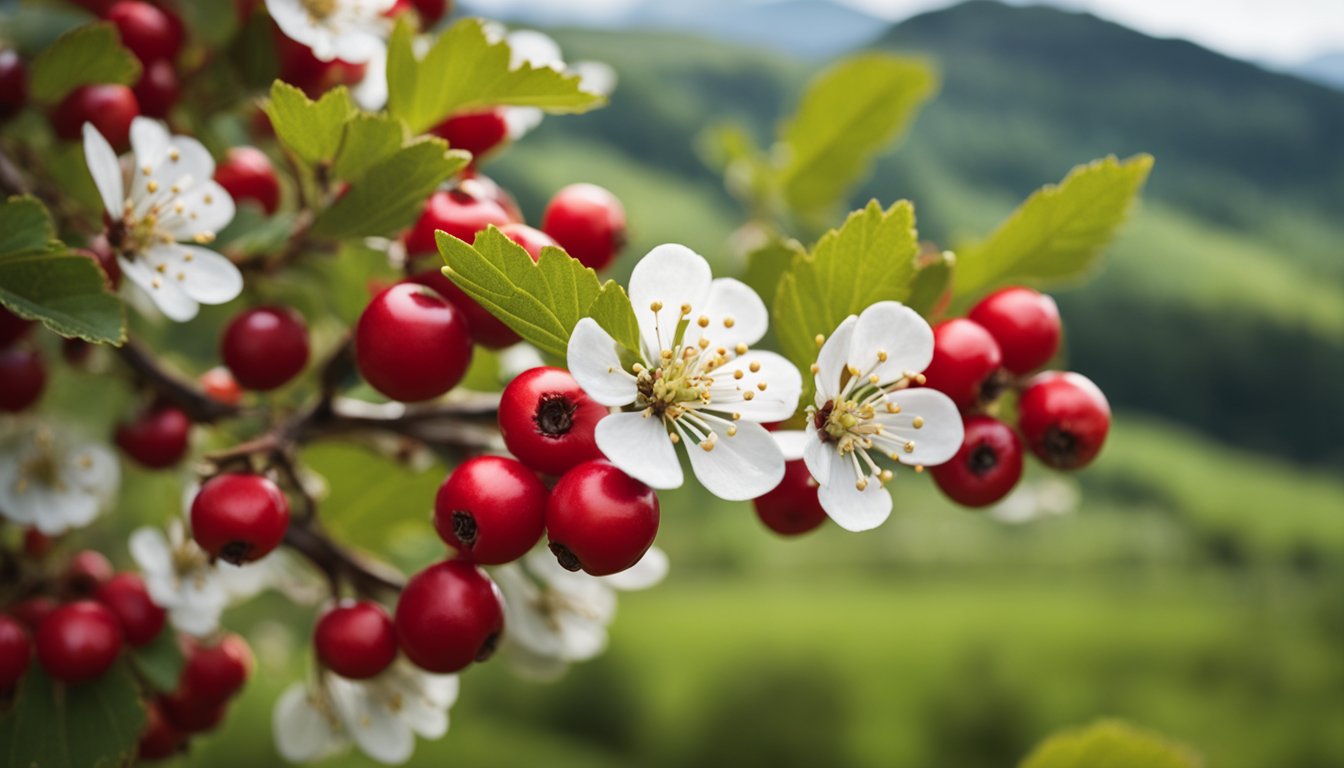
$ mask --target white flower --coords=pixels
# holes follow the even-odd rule
[[[1022,524],[1054,516],[1066,515],[1076,511],[1079,495],[1077,488],[1071,483],[1056,477],[1046,477],[1038,480],[1020,483],[1007,497],[987,510],[988,516],[1003,524]]]
[[[403,764],[413,755],[415,734],[431,740],[441,738],[449,728],[448,710],[457,698],[459,685],[457,675],[436,675],[423,672],[400,660],[378,676],[365,680],[349,680],[328,672],[321,672],[315,684],[295,683],[284,691],[277,701],[273,714],[273,729],[276,746],[282,757],[291,762],[314,761],[347,747],[351,740],[369,757],[384,764]]]
[[[655,489],[680,487],[684,479],[675,446],[685,442],[693,471],[706,489],[726,500],[752,499],[774,488],[784,476],[784,457],[761,423],[792,417],[801,392],[801,375],[791,363],[777,353],[749,350],[768,330],[768,313],[761,299],[751,288],[734,279],[714,279],[705,259],[682,245],[661,245],[636,264],[628,289],[643,341],[638,361],[622,361],[616,341],[590,317],[578,321],[567,348],[568,368],[589,396],[606,406],[633,406],[632,410],[604,416],[595,430],[598,447],[617,467]]]
[[[142,527],[133,532],[129,541],[130,553],[142,571],[146,587],[152,600],[167,611],[172,625],[180,631],[197,636],[206,636],[218,628],[219,618],[230,599],[216,566],[211,564],[209,557],[186,532],[186,527],[181,519],[174,519],[168,525],[167,536],[158,528]]]
[[[614,617],[616,606],[615,590],[637,590],[651,587],[664,579],[668,569],[667,556],[658,548],[651,548],[636,565],[617,574],[600,578],[563,569],[546,549],[535,550],[520,562],[493,569],[492,576],[504,595],[505,625],[509,628],[503,637],[501,654],[520,675],[536,680],[554,680],[562,675],[570,663],[585,661],[598,656],[606,647],[608,626]]]
[[[395,4],[395,0],[266,0],[267,9],[273,19],[287,37],[311,48],[315,57],[322,61],[341,60],[356,64],[369,62],[381,54],[385,55],[386,41],[393,24],[384,14]]]
[[[932,389],[906,387],[922,380],[921,373],[933,358],[933,333],[926,321],[914,311],[895,301],[882,301],[843,321],[822,347],[814,367],[816,402],[811,406],[802,455],[810,472],[819,485],[819,501],[830,517],[846,530],[861,531],[879,526],[889,516],[893,501],[884,486],[893,474],[876,463],[875,456],[919,467],[941,464],[953,457],[963,440],[963,426],[957,408],[948,397]]]
[[[200,304],[223,304],[235,298],[242,290],[242,276],[236,266],[221,254],[200,246],[212,242],[217,232],[232,220],[236,206],[227,192],[212,179],[215,165],[208,151],[194,138],[170,135],[161,123],[137,116],[130,127],[134,158],[128,195],[122,166],[112,148],[92,124],[83,125],[85,158],[112,224],[110,233],[122,272],[149,295],[166,316],[181,323],[196,316]]]
[[[34,527],[45,535],[58,535],[70,529],[88,525],[115,496],[120,480],[120,467],[113,452],[101,444],[80,441],[69,435],[46,426],[18,430],[8,435],[0,449],[0,515],[18,524]]]

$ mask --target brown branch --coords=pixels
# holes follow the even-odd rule
[[[145,382],[155,389],[160,396],[170,401],[186,412],[194,423],[213,423],[222,419],[237,416],[243,412],[238,406],[224,403],[209,397],[192,383],[164,369],[147,350],[134,341],[129,341],[116,350],[121,359]]]
[[[306,557],[334,583],[344,580],[349,582],[357,592],[367,595],[400,591],[403,585],[402,576],[389,567],[362,559],[352,552],[341,547],[314,526],[292,524],[285,534],[284,543]]]

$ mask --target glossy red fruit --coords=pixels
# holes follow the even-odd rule
[[[227,473],[214,476],[203,484],[191,507],[191,528],[194,539],[208,554],[236,565],[257,560],[272,551],[282,540],[289,523],[290,513],[288,501],[273,481],[259,475]]]
[[[423,28],[428,29],[437,24],[447,13],[449,6],[449,0],[411,0],[421,18]]]
[[[142,646],[154,640],[163,628],[166,620],[166,612],[151,599],[141,577],[135,573],[125,572],[114,576],[98,587],[94,595],[97,600],[109,608],[118,619],[125,641],[132,646]]]
[[[494,201],[461,188],[436,192],[430,196],[420,217],[404,238],[407,253],[413,256],[427,253],[438,254],[434,233],[437,229],[468,243],[474,242],[476,234],[491,225],[501,227],[513,222],[504,208]]]
[[[114,3],[104,14],[105,18],[117,26],[123,45],[145,64],[175,58],[182,46],[182,32],[167,13],[151,4],[134,0],[124,0]]]
[[[494,202],[499,205],[514,222],[523,223],[524,217],[514,197],[494,180],[474,169],[470,169],[464,172],[464,177],[458,184],[458,188],[471,194]]]
[[[1057,353],[1061,335],[1061,321],[1056,303],[1050,296],[1025,287],[1008,287],[992,293],[972,308],[968,317],[982,326],[994,337],[1001,351],[1003,368],[1014,374],[1024,374],[1044,366]]]
[[[504,390],[498,413],[499,426],[506,446],[513,455],[533,470],[550,475],[560,475],[582,462],[603,458],[594,438],[596,424],[609,413],[606,407],[590,399],[570,373],[562,368],[538,367],[519,374]]]
[[[27,103],[27,69],[22,59],[14,49],[2,49],[0,53],[0,118],[7,118],[19,112]]]
[[[33,321],[22,318],[0,306],[0,348],[7,348],[25,336],[33,325]]]
[[[142,466],[152,469],[164,469],[175,465],[188,453],[191,422],[185,411],[169,403],[159,403],[149,407],[129,421],[118,425],[115,434],[115,442],[130,457]]]
[[[249,309],[235,316],[227,326],[221,339],[220,356],[238,383],[246,389],[261,391],[273,390],[287,383],[304,370],[310,355],[308,331],[304,318],[292,308],[280,306],[265,306]]]
[[[356,362],[361,374],[374,388],[391,399],[406,402],[429,400],[447,392],[459,383],[470,364],[472,352],[471,336],[463,313],[434,291],[413,283],[401,283],[381,291],[367,306],[358,323],[355,336]]]
[[[432,565],[411,578],[404,588],[396,608],[394,621],[400,646],[409,660],[426,671],[442,674],[457,672],[475,661],[485,661],[493,654],[503,629],[502,598],[496,585],[478,567],[463,561],[447,561]]]
[[[217,366],[201,374],[199,381],[203,391],[208,397],[219,402],[231,405],[238,405],[242,400],[243,392],[237,381],[227,367]]]
[[[248,146],[238,146],[229,149],[223,162],[216,166],[214,179],[238,202],[250,200],[258,204],[267,215],[273,215],[279,207],[281,188],[272,164],[266,154],[257,148]]]
[[[43,558],[49,553],[56,543],[56,537],[45,534],[33,526],[24,530],[23,545],[23,552],[26,557],[37,560]]]
[[[572,256],[588,267],[600,271],[610,264],[626,242],[626,218],[623,205],[611,192],[597,185],[582,183],[568,186],[562,189],[552,198],[545,211],[541,229],[553,238]]]
[[[434,525],[441,539],[460,553],[463,558],[482,565],[498,565],[514,561],[526,554],[539,540],[544,530],[547,490],[533,472],[516,460],[498,456],[478,456],[467,460],[454,469],[438,490],[435,502]]]
[[[516,343],[522,339],[506,325],[477,303],[459,288],[436,267],[407,278],[411,282],[427,286],[446,299],[464,314],[473,343],[492,349],[500,349]]]
[[[1002,361],[1002,355],[993,337],[982,327],[973,321],[963,318],[957,318],[940,323],[934,327],[934,352],[932,360],[924,373],[926,385],[944,393],[961,409],[966,410],[974,407],[982,401],[992,400],[997,394],[997,377]]]
[[[150,700],[146,706],[146,721],[140,737],[138,749],[138,758],[143,761],[153,761],[166,759],[180,752],[184,748],[186,737],[170,724],[159,700]]]
[[[117,151],[123,151],[129,148],[129,133],[132,120],[140,114],[138,102],[131,89],[123,85],[101,84],[81,86],[75,89],[56,107],[51,116],[53,127],[60,138],[73,141],[82,141],[82,127],[85,122],[90,122]]]
[[[159,697],[157,701],[169,725],[175,730],[184,734],[200,733],[212,730],[221,722],[228,709],[229,701],[213,701],[194,697],[181,690]]]
[[[49,596],[40,595],[31,597],[16,603],[8,609],[9,614],[26,627],[30,632],[35,632],[49,614],[57,608],[59,604]]]
[[[431,133],[445,139],[451,148],[466,150],[473,155],[472,163],[476,164],[481,158],[502,144],[508,137],[508,126],[502,109],[491,109],[482,111],[456,115],[447,119],[430,130]]]
[[[765,526],[776,533],[786,536],[799,535],[813,530],[826,521],[827,516],[818,499],[818,487],[802,460],[786,461],[784,477],[777,487],[754,500],[753,504],[758,517]]]
[[[1022,443],[1010,426],[989,416],[974,416],[964,421],[964,437],[962,445],[951,460],[930,470],[938,487],[952,500],[967,507],[982,507],[999,501],[1015,487],[1022,474]]]
[[[116,618],[110,609],[95,601],[85,600],[61,606],[53,610],[40,625],[36,634],[37,657],[45,671],[54,679],[69,683],[87,682],[102,676],[116,660],[123,646],[121,631]]]
[[[0,695],[14,687],[22,677],[28,667],[32,653],[32,643],[27,629],[17,620],[8,616],[0,615]]]
[[[547,247],[559,247],[558,243],[549,235],[525,224],[515,222],[500,227],[500,231],[527,251],[534,261],[539,260],[542,250]]]
[[[178,696],[212,704],[221,703],[238,694],[250,674],[253,664],[252,654],[246,642],[239,635],[227,634],[217,644],[209,645],[193,640],[188,640],[186,646],[186,658],[179,684]]]
[[[159,60],[146,64],[139,80],[134,87],[133,91],[142,114],[153,118],[165,118],[182,97],[181,84],[176,71],[172,64],[166,60]]]
[[[64,595],[81,598],[93,596],[99,587],[115,575],[115,571],[110,561],[98,551],[85,549],[78,552],[70,559],[61,577],[61,587]]]
[[[22,347],[14,346],[0,350],[0,411],[15,413],[25,410],[36,403],[40,398],[45,388],[46,372],[42,359],[37,351]]]
[[[606,460],[595,460],[578,465],[563,476],[554,487],[547,507],[546,526],[550,549],[556,556],[561,566],[572,571],[583,570],[591,575],[602,576],[623,571],[638,562],[654,541],[659,525],[659,503],[654,490],[626,474]]]
[[[1047,465],[1057,469],[1072,470],[1087,466],[1100,452],[1109,431],[1111,416],[1109,404],[1101,390],[1090,380],[1078,373],[1050,371],[1040,374],[1031,380],[1021,394],[1018,405],[1019,427],[1030,449]]]
[[[347,601],[328,611],[317,622],[314,631],[314,643],[319,661],[336,674],[349,679],[366,679],[378,675],[393,663],[398,652],[395,628],[386,610],[380,604],[370,601]]]
[[[355,85],[363,79],[367,71],[367,65],[362,63],[357,64],[338,59],[325,62],[318,59],[310,48],[285,36],[277,26],[273,31],[280,71],[280,79],[301,89],[311,98],[316,98],[328,89],[341,85]]]

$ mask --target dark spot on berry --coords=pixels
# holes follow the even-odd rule
[[[575,403],[563,395],[549,393],[542,396],[533,419],[539,433],[547,437],[558,438],[563,436],[569,432],[573,424],[573,416],[577,407]]]
[[[979,399],[981,405],[988,405],[994,402],[1008,389],[1012,386],[1012,375],[1004,369],[1000,368],[996,370],[985,379],[980,388]]]
[[[999,464],[999,457],[994,448],[985,443],[981,443],[972,450],[967,458],[967,466],[975,475],[985,475],[994,469]]]
[[[487,661],[495,652],[498,645],[501,633],[495,632],[486,637],[475,656],[475,661],[482,662]]]
[[[551,542],[548,547],[556,557],[560,565],[567,570],[573,572],[581,570],[582,566],[579,560],[568,548],[561,544],[555,542]]]
[[[451,518],[453,534],[458,541],[468,548],[473,546],[478,534],[478,529],[473,516],[468,512],[459,510],[453,512]]]
[[[813,424],[822,443],[830,442],[832,438],[825,430],[825,426],[834,408],[834,400],[829,400],[813,414]]]
[[[1075,434],[1059,426],[1052,426],[1046,432],[1044,439],[1044,447],[1046,452],[1051,458],[1051,466],[1059,468],[1068,468],[1076,466],[1079,458],[1077,438]]]
[[[233,565],[241,565],[249,561],[249,556],[253,549],[252,544],[244,541],[232,541],[221,548],[218,558]]]

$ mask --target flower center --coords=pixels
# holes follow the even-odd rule
[[[321,21],[332,15],[336,10],[338,4],[338,0],[301,0],[301,5],[313,21]]]
[[[889,396],[913,383],[923,383],[924,375],[907,372],[894,381],[882,381],[876,371],[888,358],[887,353],[879,350],[876,363],[866,372],[850,364],[841,375],[841,390],[839,396],[809,409],[813,425],[821,442],[834,444],[840,460],[850,462],[855,474],[857,489],[864,490],[873,478],[883,485],[893,478],[893,471],[879,467],[871,453],[877,452],[894,461],[900,461],[902,455],[914,453],[915,442],[890,433],[879,417],[901,414],[901,407]],[[916,431],[924,426],[923,418],[915,415],[910,424]]]
[[[35,452],[23,462],[19,469],[15,483],[15,491],[20,494],[25,493],[32,483],[60,492],[69,490],[61,471],[61,465],[56,455],[54,438],[48,430],[42,428],[34,436]],[[81,464],[92,463],[88,457],[81,457]]]

